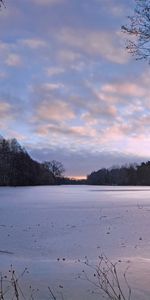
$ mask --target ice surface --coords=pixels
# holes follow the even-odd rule
[[[81,274],[84,267],[83,262],[86,255],[92,264],[96,264],[101,253],[105,253],[112,261],[121,261],[119,268],[123,270],[129,265],[128,278],[132,288],[134,299],[145,300],[150,298],[150,288],[149,284],[150,272],[150,187],[117,187],[83,186],[59,186],[49,187],[44,187],[0,188],[0,271],[4,272],[8,270],[12,263],[19,274],[26,266],[30,272],[24,279],[26,284],[30,283],[35,287],[40,287],[40,295],[38,299],[48,299],[48,295],[47,286],[50,285],[55,291],[59,300],[59,291],[63,292],[65,300],[75,300],[102,299],[99,295],[92,294],[93,287],[87,282],[79,278],[79,274]]]

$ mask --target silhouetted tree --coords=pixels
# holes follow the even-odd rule
[[[128,169],[127,168],[127,172],[128,184],[131,185],[137,185],[137,166],[135,165],[130,165]]]
[[[149,61],[150,64],[150,0],[135,0],[136,5],[133,16],[128,16],[129,24],[127,25],[122,26],[122,29],[124,33],[126,33],[131,36],[131,39],[129,40],[126,48],[131,54],[135,55],[136,59],[145,59]]]
[[[55,178],[50,170],[45,168],[42,164],[33,160],[29,155],[25,149],[20,146],[16,139],[7,140],[1,137],[0,138],[0,186],[15,186],[38,185],[49,185],[56,184]]]
[[[44,164],[45,168],[46,168],[51,171],[51,172],[54,176],[55,178],[59,177],[63,177],[62,176],[65,171],[65,170],[62,163],[58,161],[54,160],[50,161],[48,161],[44,162]]]
[[[0,0],[0,8],[3,6],[5,6],[4,0]]]

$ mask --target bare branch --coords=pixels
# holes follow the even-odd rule
[[[86,266],[90,267],[93,272],[94,272],[91,276],[89,275],[83,269],[84,279],[86,280],[94,286],[99,292],[103,292],[105,296],[106,296],[111,300],[130,300],[131,298],[131,289],[129,285],[126,276],[127,269],[126,271],[123,275],[124,281],[126,285],[126,289],[125,287],[126,292],[124,293],[123,289],[122,289],[120,281],[121,281],[119,276],[118,275],[117,267],[117,263],[113,263],[104,255],[103,255],[99,257],[99,264],[95,265],[90,264],[87,258],[85,262],[84,262]]]
[[[134,11],[134,15],[128,17],[128,24],[122,26],[122,31],[130,36],[130,38],[127,42],[127,46],[126,47],[127,51],[136,57],[136,60],[142,60],[140,59],[148,60],[149,64],[150,62],[150,1],[148,0],[143,1],[139,0],[135,0],[136,6]]]

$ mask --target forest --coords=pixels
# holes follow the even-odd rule
[[[93,172],[89,175],[87,177],[87,184],[94,185],[118,185],[129,186],[127,185],[134,186],[138,185],[149,186],[150,184],[150,161],[145,162],[147,163],[142,162],[141,164],[132,164],[119,167],[114,167],[109,169],[103,168],[95,172]]]
[[[24,148],[20,146],[16,139],[7,140],[0,136],[0,186],[19,186],[42,185],[52,185],[56,183],[56,179],[54,175],[48,168],[44,163],[40,163],[32,159]]]

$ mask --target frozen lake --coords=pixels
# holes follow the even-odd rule
[[[91,264],[96,264],[101,253],[105,253],[113,262],[120,261],[119,266],[120,270],[125,270],[127,266],[129,267],[127,276],[133,292],[133,300],[150,300],[150,287],[149,283],[150,273],[150,187],[124,187],[78,186],[55,186],[53,187],[38,187],[0,188],[0,271],[6,273],[12,263],[17,273],[22,272],[26,266],[29,272],[22,280],[22,287],[30,285],[40,289],[36,299],[44,300],[49,298],[47,287],[51,286],[56,293],[57,299],[61,299],[60,292],[63,292],[64,300],[93,300],[104,299],[99,295],[91,293],[94,289],[87,281],[79,278],[84,268],[83,262],[86,255]],[[86,272],[92,272],[87,269]]]

